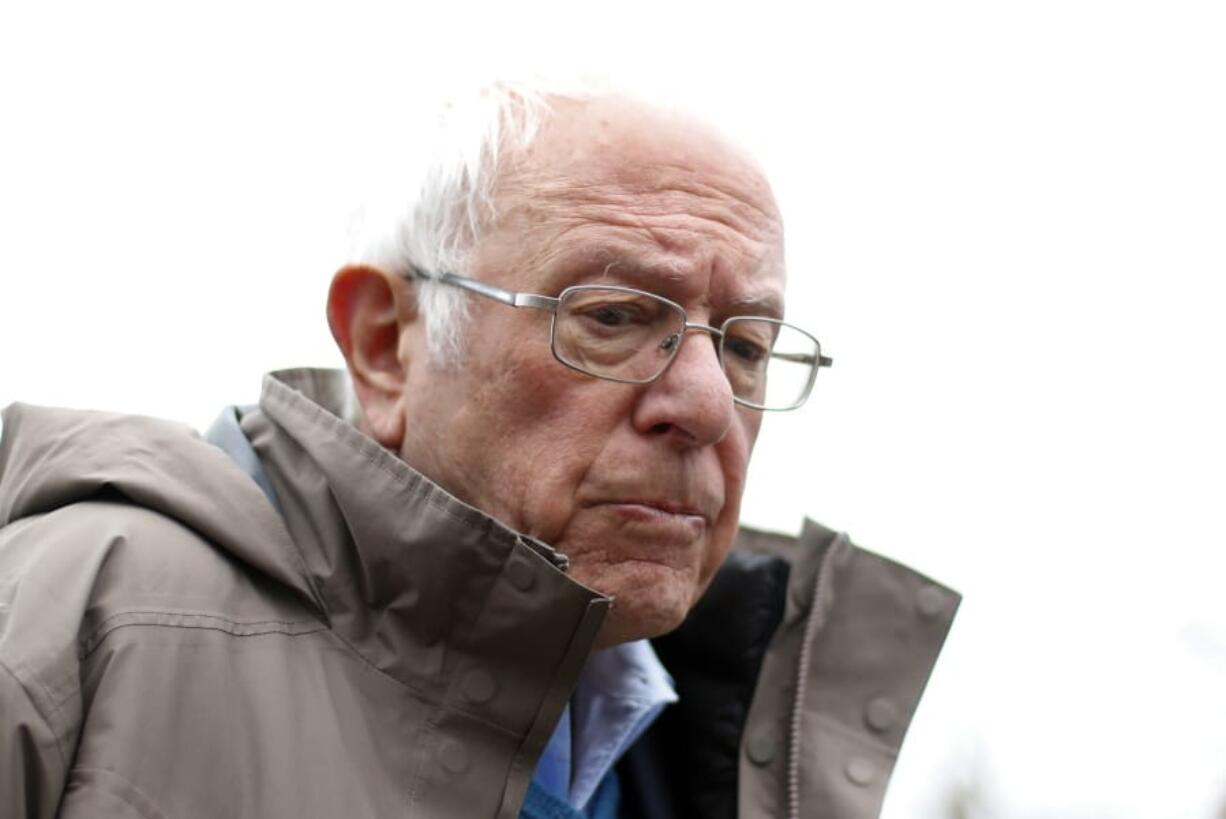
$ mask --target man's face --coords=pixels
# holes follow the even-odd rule
[[[677,626],[705,588],[734,540],[748,461],[762,414],[735,405],[710,335],[691,331],[665,375],[649,385],[632,385],[601,380],[568,369],[553,358],[549,345],[550,316],[546,312],[514,308],[472,297],[464,363],[446,371],[429,364],[421,322],[410,324],[400,342],[407,373],[403,458],[471,504],[568,555],[573,578],[616,599],[600,638],[601,646],[661,634]],[[729,316],[754,313],[781,318],[783,301],[782,228],[769,188],[755,167],[712,135],[691,124],[613,98],[582,104],[563,104],[528,152],[508,162],[495,192],[500,218],[478,247],[469,275],[505,288],[555,296],[569,285],[605,283],[645,289],[680,303],[694,322],[717,326]]]

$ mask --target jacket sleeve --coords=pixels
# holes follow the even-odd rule
[[[64,756],[55,732],[35,706],[25,688],[9,668],[0,661],[0,816],[15,819],[51,819],[55,814],[65,782],[66,768]]]

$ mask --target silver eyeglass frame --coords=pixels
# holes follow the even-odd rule
[[[679,342],[664,365],[656,375],[646,379],[628,379],[593,373],[566,360],[558,354],[556,343],[556,322],[559,305],[569,293],[587,290],[611,290],[647,296],[658,300],[676,309],[683,318],[683,327],[678,335],[683,338],[690,330],[703,331],[717,338],[716,350],[721,368],[727,376],[723,347],[726,326],[738,320],[762,321],[791,328],[812,340],[817,351],[816,358],[804,355],[771,352],[770,356],[812,365],[808,380],[798,400],[787,407],[769,407],[756,404],[733,394],[733,402],[751,409],[766,412],[790,411],[803,405],[811,393],[819,368],[833,366],[833,359],[821,354],[821,344],[814,336],[801,328],[778,319],[752,315],[733,316],[725,320],[720,328],[688,321],[688,314],[683,306],[661,295],[638,289],[616,285],[575,285],[567,287],[556,297],[507,290],[478,280],[446,272],[431,276],[416,268],[412,268],[404,277],[411,280],[438,282],[458,287],[512,307],[542,310],[551,313],[550,349],[553,356],[561,365],[590,377],[613,382],[640,385],[654,382],[664,375],[677,357],[681,346]]]

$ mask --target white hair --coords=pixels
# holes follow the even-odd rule
[[[429,148],[410,159],[413,166],[393,182],[398,184],[387,201],[370,206],[361,216],[351,259],[402,275],[415,271],[430,277],[445,272],[468,276],[473,252],[483,234],[497,218],[493,193],[501,161],[509,154],[528,148],[552,110],[552,99],[585,100],[610,92],[611,88],[589,79],[564,82],[536,78],[525,81],[499,81],[449,98],[443,106]],[[426,324],[429,353],[435,366],[455,366],[462,357],[466,296],[462,290],[426,280],[418,280],[418,305]]]

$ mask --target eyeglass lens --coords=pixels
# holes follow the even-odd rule
[[[595,376],[639,383],[651,381],[663,372],[679,347],[685,328],[686,315],[675,305],[651,294],[627,289],[584,286],[564,292],[555,315],[553,335],[554,352],[564,363]],[[818,356],[816,340],[798,328],[770,319],[740,318],[727,322],[719,355],[735,396],[745,402],[764,409],[787,409],[804,399],[811,385]]]
[[[685,316],[672,305],[648,294],[627,290],[596,288],[578,288],[566,292],[557,309],[554,331],[555,351],[566,363],[595,375],[636,382],[651,381],[665,368],[673,353],[665,341],[682,330]]]
[[[736,318],[725,325],[721,349],[721,359],[735,395],[754,406],[767,409],[789,409],[804,400],[812,386],[818,359],[817,341],[803,331],[791,325],[767,319]]]

